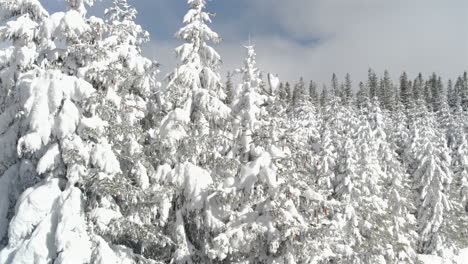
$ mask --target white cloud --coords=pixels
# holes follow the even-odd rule
[[[283,80],[296,81],[300,76],[328,83],[333,71],[343,77],[346,72],[350,72],[354,80],[365,80],[369,66],[382,73],[387,68],[395,78],[404,70],[414,75],[421,71],[425,74],[437,72],[448,78],[454,78],[468,67],[468,1],[460,0],[392,0],[293,0],[287,1],[253,0],[246,2],[248,12],[243,13],[236,24],[217,24],[218,17],[214,19],[214,27],[221,35],[230,36],[228,41],[216,46],[224,60],[223,71],[231,70],[241,65],[245,52],[241,46],[248,36],[241,36],[240,27],[275,27],[253,36],[257,49],[259,67],[264,71],[278,73]],[[154,47],[160,47],[156,57],[164,64],[174,66],[173,48],[179,43],[175,41],[154,42]],[[318,43],[307,40],[321,38]]]
[[[254,13],[263,11],[264,16],[274,20],[284,31],[295,39],[303,40],[320,37],[321,41],[317,44],[301,45],[287,37],[277,37],[259,36],[259,53],[265,63],[271,63],[267,67],[277,69],[288,79],[295,79],[301,75],[327,83],[333,71],[343,75],[349,71],[355,79],[365,79],[368,67],[381,71],[388,68],[396,77],[403,69],[414,75],[420,71],[426,74],[436,71],[451,79],[468,68],[468,1],[454,0],[445,1],[429,0],[386,1],[380,0],[305,0],[279,1],[257,0],[250,2]],[[279,67],[278,62],[284,66],[284,71]]]

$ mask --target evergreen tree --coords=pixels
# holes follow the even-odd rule
[[[444,99],[445,95],[444,97],[443,87],[441,79],[437,77],[438,76],[434,73],[433,73],[427,83],[427,89],[431,90],[426,93],[430,93],[430,97],[429,94],[426,99],[426,101],[430,102],[431,106],[430,107],[433,111],[438,112],[441,108],[442,104],[447,101],[445,100]]]
[[[288,104],[292,102],[293,96],[293,92],[294,92],[289,82],[286,82],[285,86],[286,96],[286,101]]]
[[[413,86],[413,95],[414,101],[420,104],[421,101],[419,100],[424,100],[424,81],[421,73],[420,72],[415,80],[414,79]]]
[[[213,205],[219,202],[215,197],[208,199],[212,184],[221,182],[225,176],[220,170],[226,171],[228,161],[224,158],[230,148],[231,140],[228,126],[231,116],[231,110],[221,100],[225,99],[218,70],[222,58],[207,42],[219,42],[221,38],[206,23],[211,22],[209,13],[205,11],[206,0],[188,0],[189,10],[184,18],[184,26],[176,33],[176,37],[186,42],[176,49],[176,54],[181,58],[181,63],[170,76],[165,96],[170,110],[161,122],[155,142],[160,166],[156,178],[158,183],[165,187],[166,191],[162,222],[175,245],[170,254],[172,262],[179,263],[208,262],[206,251],[213,233],[223,226],[218,214],[213,214]]]
[[[22,69],[20,65],[16,69],[14,85],[10,87],[16,98],[14,102],[20,112],[10,124],[11,127],[18,127],[17,140],[11,140],[17,150],[15,163],[2,178],[2,195],[9,195],[4,200],[15,201],[20,193],[22,194],[12,218],[12,212],[5,214],[12,206],[0,207],[1,216],[6,215],[9,222],[7,245],[0,253],[1,262],[24,263],[32,259],[37,262],[44,263],[52,262],[61,263],[88,263],[92,260],[100,264],[99,258],[107,247],[108,260],[116,254],[100,236],[89,229],[92,225],[89,219],[102,217],[104,213],[91,212],[92,208],[101,206],[93,203],[100,199],[91,197],[95,193],[92,188],[98,185],[109,185],[118,180],[121,173],[120,164],[105,132],[107,124],[101,119],[93,101],[100,86],[83,78],[83,71],[98,59],[75,51],[90,49],[98,37],[96,25],[105,25],[99,18],[87,19],[85,5],[90,2],[79,1],[67,2],[68,11],[55,13],[49,17],[37,1],[6,2],[6,8],[10,10],[13,16],[24,14],[25,16],[14,17],[5,27],[30,33],[20,35],[30,40],[24,41],[12,31],[7,34],[23,43],[13,42],[16,47],[26,45],[22,52],[28,51],[29,55],[20,57],[29,67]],[[101,201],[111,206],[110,196],[105,193],[100,193]],[[63,45],[60,50],[50,39],[54,39]],[[39,49],[32,52],[26,47],[31,44]],[[14,187],[13,183],[21,183],[21,188]],[[87,185],[92,181],[97,185]],[[29,28],[26,32],[24,26]]]
[[[336,74],[334,73],[332,74],[331,85],[331,94],[336,97],[340,97],[341,99],[342,93],[342,92],[339,86],[339,82]]]
[[[353,99],[352,83],[351,78],[349,73],[347,73],[345,79],[345,81],[343,93],[344,93],[343,98],[343,102],[346,104],[351,104],[351,103]]]
[[[404,71],[400,77],[400,88],[399,97],[400,101],[407,110],[410,106],[411,102],[413,101],[413,97],[412,88],[407,75]]]
[[[381,103],[385,109],[392,110],[394,110],[393,109],[395,105],[395,89],[391,80],[391,78],[387,70],[384,73],[384,77],[381,79],[380,84],[380,94],[379,98]]]
[[[234,99],[234,93],[233,89],[234,89],[232,81],[232,74],[229,72],[228,72],[226,77],[225,90],[226,98],[224,102],[227,105],[233,104],[232,103]]]
[[[369,102],[369,91],[366,85],[362,82],[360,82],[359,85],[359,89],[356,95],[356,104],[359,109],[363,109],[362,108],[367,106]]]
[[[301,77],[299,81],[295,86],[294,88],[292,101],[294,105],[297,105],[310,100],[306,97],[307,95],[304,79]]]
[[[328,102],[329,98],[328,88],[324,85],[323,85],[320,97],[320,104],[323,108]]]
[[[433,111],[432,96],[432,89],[431,89],[429,81],[425,81],[424,83],[423,90],[423,95],[422,93],[423,98],[423,102],[428,110]]]
[[[446,148],[446,143],[445,138],[440,135],[434,123],[434,117],[427,110],[423,109],[417,113],[415,122],[412,127],[412,136],[411,153],[413,153],[413,173],[414,185],[417,190],[417,214],[418,232],[419,236],[417,250],[420,253],[430,254],[433,253],[441,253],[446,238],[438,231],[444,223],[446,211],[450,210],[451,206],[446,194],[448,186],[452,179],[452,174],[449,169],[450,163],[450,157]]]
[[[260,94],[260,85],[261,81],[259,71],[256,67],[256,56],[254,46],[246,46],[247,54],[243,67],[237,71],[242,74],[242,79],[243,81],[238,99],[234,102],[233,111],[235,125],[234,136],[240,144],[239,149],[242,163],[243,162],[251,161],[252,151],[252,133],[257,130],[260,125],[260,119],[262,114],[261,107],[265,100]]]
[[[309,86],[309,96],[310,100],[314,106],[318,106],[319,102],[319,96],[317,90],[317,85],[314,81],[310,81]]]
[[[378,91],[379,87],[378,78],[374,71],[371,69],[369,69],[368,72],[368,78],[367,85],[369,89],[369,98],[372,99],[377,96],[378,96]]]

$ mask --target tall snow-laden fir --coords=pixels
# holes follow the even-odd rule
[[[112,177],[119,171],[114,157],[107,142],[89,142],[80,132],[80,128],[86,127],[87,119],[83,113],[89,110],[87,101],[95,91],[90,83],[76,76],[70,76],[60,71],[60,63],[68,59],[67,48],[69,44],[77,41],[79,35],[87,33],[89,28],[82,15],[71,7],[67,12],[48,15],[36,0],[5,3],[9,14],[13,16],[3,29],[5,39],[13,40],[14,50],[21,50],[25,56],[10,57],[3,63],[15,65],[15,77],[10,80],[10,85],[5,88],[18,112],[2,124],[10,129],[17,127],[16,136],[9,142],[16,152],[10,166],[1,179],[3,191],[1,214],[9,222],[8,233],[1,232],[6,245],[0,252],[1,263],[51,262],[66,263],[72,260],[78,263],[86,263],[90,261],[93,250],[92,236],[87,232],[83,192],[77,186],[93,173],[103,178]],[[51,39],[66,42],[65,49],[59,49]]]
[[[450,156],[446,144],[446,140],[435,127],[433,115],[422,107],[417,114],[415,122],[412,128],[413,140],[411,144],[411,150],[414,156],[413,175],[414,186],[417,190],[416,197],[418,232],[419,236],[417,250],[421,253],[440,253],[446,242],[446,238],[438,231],[445,220],[446,212],[451,209],[451,205],[446,193],[449,185],[452,180],[452,173],[450,169]]]
[[[171,237],[175,244],[174,250],[171,254],[171,259],[176,263],[200,263],[207,262],[207,248],[213,234],[225,226],[222,219],[226,217],[218,208],[217,185],[222,182],[227,173],[226,169],[234,162],[226,156],[230,149],[230,131],[226,129],[231,119],[231,109],[223,103],[225,97],[220,76],[218,71],[221,61],[220,55],[207,43],[217,43],[222,39],[208,27],[207,23],[211,22],[209,13],[205,11],[206,0],[188,0],[190,8],[183,20],[185,26],[176,33],[176,37],[185,42],[175,50],[181,61],[180,65],[168,76],[169,82],[164,92],[163,107],[167,114],[161,121],[155,136],[154,147],[158,149],[155,156],[160,164],[156,175],[157,183],[165,188],[164,227],[172,231]]]

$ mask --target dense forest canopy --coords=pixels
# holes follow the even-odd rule
[[[115,0],[102,17],[88,16],[87,11],[93,0],[66,0],[67,10],[49,14],[38,0],[2,0],[0,4],[3,22],[0,28],[0,37],[6,43],[0,54],[0,263],[362,263],[417,263],[430,255],[461,263],[460,251],[468,247],[468,73],[444,83],[438,74],[410,76],[403,72],[397,82],[386,72],[379,74],[369,69],[368,79],[356,84],[348,73],[341,81],[334,73],[329,84],[320,87],[314,81],[282,82],[275,74],[265,73],[257,63],[254,43],[245,46],[244,63],[223,79],[220,73],[222,57],[213,46],[223,39],[209,27],[213,13],[206,11],[207,0],[188,0],[188,12],[183,18],[184,26],[174,34],[183,43],[174,49],[179,61],[176,68],[166,76],[159,74],[159,62],[142,55],[141,46],[149,40],[149,34],[135,22],[137,11],[124,0]]]

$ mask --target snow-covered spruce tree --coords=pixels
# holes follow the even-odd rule
[[[86,18],[85,2],[91,5],[91,1],[67,1],[69,11],[55,13],[38,24],[34,40],[41,42],[35,69],[23,74],[16,89],[18,106],[24,110],[17,116],[21,129],[19,133],[18,150],[21,164],[29,164],[29,169],[24,168],[19,171],[23,178],[29,175],[39,183],[27,190],[17,208],[16,214],[11,221],[7,247],[0,256],[14,262],[39,254],[37,261],[67,263],[72,260],[78,263],[102,263],[123,261],[135,258],[134,253],[143,253],[141,248],[149,245],[133,245],[108,237],[107,242],[93,232],[113,227],[109,220],[129,215],[126,199],[134,196],[136,188],[128,188],[132,179],[134,186],[142,187],[149,184],[145,179],[144,158],[133,164],[126,163],[124,157],[130,158],[128,152],[136,153],[138,146],[131,136],[139,138],[137,121],[141,119],[144,105],[139,97],[152,85],[153,62],[141,59],[139,52],[140,28],[131,22],[135,11],[125,5],[125,1],[115,1],[115,7],[122,6],[119,17],[105,21],[94,17]],[[46,232],[54,234],[55,240],[45,251],[43,247],[29,247],[24,254],[26,245],[44,244]],[[24,216],[32,213],[32,206],[41,211],[30,223],[24,223]],[[127,153],[123,153],[117,143],[124,141],[119,134],[124,134],[131,148],[126,148]],[[129,126],[134,125],[135,130],[123,132],[123,127],[118,126],[118,122],[127,122]],[[129,246],[134,252],[119,246],[109,247],[108,241]],[[127,228],[128,241],[132,241],[135,229]],[[51,192],[46,200],[36,200],[45,192]],[[26,228],[22,231],[17,228],[18,222]],[[148,219],[136,219],[144,225]],[[123,66],[129,74],[122,73]],[[115,111],[120,108],[127,111]]]
[[[413,160],[413,165],[412,163],[414,187],[417,191],[416,197],[417,217],[417,229],[419,236],[417,249],[418,253],[431,254],[437,253],[442,254],[446,237],[442,234],[439,231],[445,220],[445,214],[451,207],[450,203],[447,198],[448,187],[452,180],[452,173],[450,170],[450,158],[445,139],[437,129],[433,114],[421,107],[411,128],[412,142],[410,148]]]
[[[234,99],[234,85],[232,81],[232,77],[233,77],[231,72],[228,72],[226,77],[226,81],[224,86],[226,97],[224,101],[227,105],[231,105]]]
[[[376,101],[373,101],[370,105],[367,117],[372,133],[372,140],[367,140],[361,144],[371,144],[377,151],[373,153],[379,159],[372,162],[366,159],[369,164],[377,162],[382,172],[374,175],[381,175],[380,184],[381,191],[378,195],[387,205],[386,211],[381,221],[385,221],[385,230],[390,232],[385,235],[388,240],[377,243],[391,245],[392,249],[386,248],[386,260],[392,262],[402,261],[406,263],[410,263],[415,261],[415,253],[414,246],[417,235],[414,231],[415,221],[414,217],[409,213],[415,209],[412,203],[410,188],[410,182],[406,174],[405,167],[401,162],[397,153],[399,147],[393,142],[391,133],[396,131],[389,129],[392,120],[381,110]],[[401,137],[405,138],[405,132],[397,131],[398,135],[392,137]]]
[[[248,160],[241,152],[236,155],[242,164],[240,169],[236,176],[227,180],[224,184],[225,188],[222,194],[228,219],[225,230],[215,236],[210,246],[209,255],[215,262],[222,261],[232,263],[259,263],[292,262],[301,260],[299,252],[305,248],[301,237],[306,227],[304,219],[299,210],[298,206],[302,192],[307,186],[294,181],[294,176],[289,174],[288,167],[294,162],[288,155],[291,151],[291,138],[287,136],[288,132],[288,126],[285,121],[281,105],[275,103],[275,94],[278,87],[270,87],[269,93],[259,87],[259,75],[255,65],[254,52],[253,47],[247,47],[248,52],[244,67],[239,71],[243,73],[242,93],[234,107],[233,113],[244,113],[240,116],[250,122],[240,122],[240,126],[252,133]],[[251,126],[252,121],[257,125]]]
[[[70,4],[68,12],[59,12],[48,16],[37,1],[14,1],[5,3],[12,20],[4,28],[5,38],[13,40],[13,44],[26,55],[16,58],[30,65],[26,68],[17,65],[10,91],[13,103],[17,105],[18,114],[4,124],[13,127],[18,126],[17,138],[10,138],[11,142],[15,146],[17,158],[12,166],[2,177],[2,195],[7,195],[2,203],[11,202],[11,205],[2,206],[0,215],[7,217],[9,222],[6,247],[0,252],[1,263],[27,263],[31,262],[44,263],[52,262],[59,263],[88,263],[93,257],[102,253],[102,248],[106,243],[96,246],[100,239],[88,231],[84,209],[84,194],[80,186],[88,178],[95,177],[103,179],[112,177],[119,172],[119,165],[107,141],[103,138],[98,128],[95,133],[97,141],[90,140],[82,131],[88,128],[96,128],[95,116],[89,107],[88,101],[95,92],[92,85],[81,78],[63,73],[62,63],[67,59],[67,48],[70,43],[86,43],[89,39],[90,26],[85,21],[82,1],[74,2],[80,8],[76,9]],[[59,48],[54,41],[65,43],[65,48]],[[19,193],[24,189],[14,208],[13,206]],[[17,62],[9,60],[13,65]],[[19,183],[21,189],[15,187]],[[8,210],[6,215],[4,209]]]
[[[386,70],[385,70],[383,78],[380,80],[378,97],[379,97],[381,104],[383,108],[391,111],[395,105],[395,88],[391,80],[391,78],[388,71]]]
[[[378,97],[379,91],[378,93],[379,85],[378,78],[375,72],[371,69],[368,70],[368,75],[367,86],[369,90],[369,98],[372,99],[375,97]]]
[[[316,107],[320,106],[319,105],[319,97],[317,89],[317,85],[314,81],[310,81],[309,86],[309,98],[312,104]]]
[[[162,120],[153,140],[154,156],[159,164],[155,180],[164,190],[164,202],[159,213],[161,226],[176,244],[170,253],[171,261],[175,263],[209,263],[207,247],[213,235],[223,228],[226,215],[217,207],[219,198],[216,194],[222,191],[222,180],[237,172],[238,164],[226,156],[230,150],[231,138],[229,129],[231,109],[222,102],[224,95],[218,70],[221,60],[219,54],[207,42],[218,42],[222,39],[208,27],[207,22],[211,22],[209,13],[205,11],[206,0],[187,0],[190,8],[184,18],[184,26],[176,33],[176,37],[185,42],[175,50],[181,62],[169,77],[169,84],[164,92],[163,105],[168,113]]]
[[[351,77],[349,73],[347,73],[345,77],[344,89],[343,90],[343,103],[346,104],[351,104],[353,101],[353,97],[352,82]]]
[[[385,183],[385,174],[378,160],[378,144],[367,113],[367,109],[361,109],[364,113],[358,120],[354,118],[348,126],[345,142],[339,150],[340,155],[337,161],[336,174],[334,182],[334,197],[342,203],[338,210],[334,220],[341,228],[340,234],[345,240],[344,244],[334,246],[341,251],[334,258],[358,263],[381,263],[392,262],[397,259],[389,241],[392,237],[392,232],[388,228],[392,223],[388,216],[387,210],[388,206],[383,194]]]
[[[260,95],[260,87],[261,80],[259,75],[259,71],[256,67],[255,53],[254,46],[250,45],[246,46],[247,54],[243,67],[237,70],[238,74],[242,74],[242,84],[238,86],[239,91],[237,92],[238,96],[233,104],[234,135],[235,141],[239,143],[239,146],[234,146],[234,151],[241,155],[240,162],[246,162],[251,161],[251,157],[254,150],[252,143],[252,133],[258,130],[261,124],[260,116],[265,115],[264,108],[262,109],[261,105],[265,103],[266,99],[265,96]]]
[[[164,93],[165,105],[169,112],[161,122],[159,133],[160,142],[165,146],[158,155],[162,161],[171,164],[188,161],[201,166],[216,160],[214,152],[227,152],[227,146],[229,139],[220,128],[226,126],[230,118],[230,108],[221,101],[225,97],[218,71],[221,61],[220,55],[214,49],[208,45],[209,40],[217,44],[221,39],[217,33],[213,32],[206,23],[211,22],[209,13],[204,11],[206,0],[189,0],[190,9],[184,18],[185,26],[176,33],[176,37],[186,42],[175,50],[182,63],[169,75],[169,83]],[[211,148],[211,152],[203,148]]]
[[[413,96],[412,89],[409,79],[408,81],[408,76],[406,72],[403,72],[400,77],[399,96],[399,100],[403,105],[406,109],[410,108],[410,105],[413,101]]]
[[[295,105],[297,105],[302,103],[305,101],[309,101],[309,96],[307,93],[305,83],[303,78],[301,77],[298,83],[295,85],[293,93],[292,103]]]
[[[446,130],[448,147],[451,152],[451,170],[453,174],[453,179],[447,194],[452,206],[451,210],[445,214],[447,219],[441,229],[447,236],[450,241],[451,247],[456,250],[465,247],[468,243],[467,239],[468,221],[468,154],[468,146],[466,136],[464,130],[466,126],[466,112],[462,111],[460,105],[451,113],[449,120],[438,124],[440,126],[445,123],[445,128],[440,128]],[[438,113],[440,114],[443,110]]]
[[[38,1],[1,1],[0,6],[2,13],[2,23],[6,22],[0,29],[0,37],[2,41],[7,41],[12,44],[0,50],[0,146],[2,150],[0,154],[0,247],[1,250],[8,241],[8,225],[14,213],[14,206],[19,196],[24,190],[37,182],[35,175],[28,175],[19,171],[22,163],[17,151],[17,143],[20,136],[21,126],[20,117],[18,113],[21,109],[19,102],[18,85],[23,74],[37,66],[37,60],[39,56],[39,48],[46,40],[36,38],[36,34],[42,21],[47,18],[48,14]],[[23,164],[23,171],[31,166],[26,160]]]
[[[83,76],[98,90],[89,102],[100,119],[99,123],[104,124],[104,134],[116,155],[120,168],[120,173],[111,181],[103,182],[95,178],[91,179],[84,184],[87,194],[90,218],[96,223],[93,227],[95,232],[101,235],[107,242],[129,248],[128,254],[145,262],[147,259],[168,260],[170,251],[166,247],[172,247],[170,240],[161,230],[161,222],[155,220],[155,215],[161,213],[165,199],[164,191],[156,184],[152,149],[149,145],[150,133],[155,125],[155,108],[159,84],[154,77],[157,73],[157,63],[142,56],[141,45],[148,40],[148,33],[135,23],[136,10],[127,4],[127,0],[116,0],[111,7],[105,10],[105,20],[100,22],[93,18],[89,22],[96,34],[89,46],[73,45],[73,50],[78,51],[75,60],[81,62],[80,67],[75,70],[77,75]],[[92,138],[94,131],[86,131]]]
[[[370,98],[369,97],[369,91],[367,86],[362,82],[360,82],[359,85],[359,89],[356,95],[356,105],[358,109],[360,109],[368,106]]]

